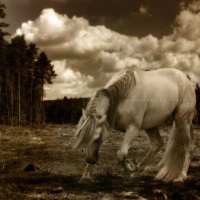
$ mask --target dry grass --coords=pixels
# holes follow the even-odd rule
[[[75,126],[63,125],[48,125],[41,128],[16,128],[0,126],[0,200],[9,199],[9,200],[18,199],[42,200],[55,199],[77,200],[88,199],[100,199],[104,200],[123,199],[196,199],[200,198],[200,131],[198,127],[195,127],[194,135],[195,139],[195,148],[194,157],[189,172],[189,176],[187,180],[184,184],[179,185],[171,183],[167,184],[153,180],[154,174],[142,173],[138,173],[136,177],[131,179],[117,167],[116,154],[124,134],[112,131],[108,140],[102,146],[100,150],[100,159],[95,168],[94,177],[92,182],[79,184],[79,179],[85,166],[84,154],[84,150],[78,150],[74,151],[72,147],[74,140],[73,135],[75,130]],[[139,160],[143,157],[148,150],[148,140],[145,134],[141,133],[134,141],[129,153],[129,158]],[[169,127],[162,127],[160,130],[165,141],[170,130]],[[162,156],[164,147],[150,165],[155,166]]]

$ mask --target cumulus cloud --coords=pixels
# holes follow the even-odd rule
[[[86,97],[90,96],[94,94],[94,91],[91,87],[90,89],[87,85],[94,79],[91,76],[87,75],[83,75],[79,72],[74,72],[74,71],[70,69],[65,67],[65,65],[66,65],[64,60],[60,61],[53,61],[52,63],[58,75],[57,76],[53,81],[53,85],[46,85],[45,88],[45,99],[49,99],[62,98],[65,96],[72,97]]]
[[[193,13],[193,12],[189,10],[185,10],[181,12],[177,19],[178,24],[179,26],[175,29],[175,33],[174,33],[176,38],[182,37],[187,39],[190,40],[196,40],[200,35],[199,25],[200,23],[200,13]]]
[[[98,26],[96,27],[90,26],[87,20],[83,18],[79,17],[75,17],[70,18],[66,15],[61,15],[57,13],[52,9],[44,9],[39,17],[34,21],[29,21],[22,24],[21,28],[17,29],[16,34],[19,35],[25,35],[25,39],[29,42],[35,42],[51,56],[56,59],[56,57],[60,58],[73,57],[82,57],[94,55],[100,51],[108,48],[110,40],[113,32],[103,26]]]
[[[106,82],[112,76],[114,72],[126,67],[133,66],[143,70],[147,70],[168,67],[178,68],[186,73],[196,77],[200,80],[200,11],[198,2],[194,2],[186,9],[182,9],[176,20],[176,24],[173,33],[167,35],[160,39],[152,35],[148,35],[142,38],[126,36],[110,30],[103,26],[91,26],[86,19],[79,17],[75,17],[70,18],[66,15],[57,14],[53,9],[44,9],[41,14],[35,21],[31,21],[24,23],[15,33],[19,35],[24,34],[27,41],[36,43],[40,48],[46,52],[51,59],[56,60],[53,63],[58,76],[50,89],[46,88],[47,94],[47,98],[53,95],[61,97],[65,95],[74,96],[89,96],[93,93],[95,88],[102,87]],[[146,12],[143,7],[140,12]]]
[[[25,35],[25,39],[30,42],[35,42],[39,45],[43,46],[47,45],[50,46],[54,44],[58,44],[76,38],[76,34],[81,30],[88,26],[88,22],[84,19],[82,18],[76,19],[78,18],[74,17],[70,19],[65,15],[60,15],[56,13],[53,9],[44,9],[39,17],[39,18],[34,21],[29,21],[25,23],[22,24],[21,28],[17,29],[16,34],[23,34]]]
[[[194,2],[189,5],[189,10],[193,11],[194,12],[200,12],[200,2],[198,1],[192,1]]]

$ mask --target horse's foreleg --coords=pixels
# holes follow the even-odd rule
[[[80,180],[80,182],[85,182],[83,181],[91,180],[91,176],[93,167],[93,165],[89,164],[87,164],[84,170],[84,172]]]
[[[127,131],[125,134],[121,147],[118,151],[117,153],[117,157],[119,162],[123,167],[125,171],[129,173],[133,171],[134,170],[133,165],[129,160],[129,162],[126,160],[132,139],[138,134],[138,128],[134,126],[131,126]]]
[[[149,151],[145,157],[143,159],[137,166],[138,170],[140,171],[144,170],[146,166],[155,156],[155,155],[160,149],[163,145],[164,144],[163,139],[162,139],[158,130],[158,128],[152,128],[154,129],[150,129],[146,131],[147,134],[149,138],[151,145],[151,147]]]

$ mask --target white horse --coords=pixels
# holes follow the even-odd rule
[[[160,135],[158,128],[171,114],[174,119],[172,135],[167,145],[166,152],[159,165],[159,170],[155,178],[166,182],[173,181],[183,182],[186,178],[191,158],[193,146],[191,129],[192,121],[195,109],[196,100],[194,88],[185,74],[178,70],[174,69],[165,68],[160,70],[143,71],[128,69],[123,70],[116,74],[106,85],[103,89],[99,90],[95,96],[90,101],[80,120],[77,128],[76,137],[75,148],[87,145],[86,156],[87,165],[82,178],[90,178],[92,167],[98,160],[98,150],[103,141],[107,138],[108,132],[108,128],[111,127],[117,130],[125,132],[121,147],[117,153],[117,158],[126,171],[130,172],[130,174],[134,174],[134,170],[144,170],[146,166],[160,149],[163,145],[163,141]],[[131,142],[140,130],[145,130],[150,140],[151,146],[149,151],[139,164],[133,169],[131,164],[126,159]]]

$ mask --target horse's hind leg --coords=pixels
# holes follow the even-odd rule
[[[184,122],[177,119],[175,119],[176,126],[181,135],[181,138],[178,138],[181,140],[184,150],[183,162],[183,166],[181,172],[178,177],[173,181],[176,181],[181,182],[185,180],[187,176],[187,172],[189,168],[190,163],[193,149],[193,139],[191,127],[192,121],[193,116],[189,118],[184,120]]]
[[[158,128],[154,128],[146,130],[146,132],[149,138],[151,145],[150,149],[146,156],[143,159],[138,165],[137,167],[139,171],[140,171],[144,170],[147,164],[153,159],[155,155],[160,149],[163,145],[164,143],[162,137],[160,135]]]

